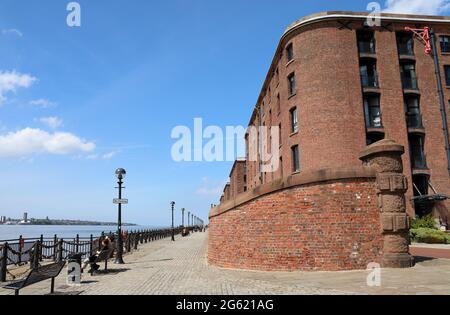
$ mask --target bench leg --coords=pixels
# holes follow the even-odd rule
[[[52,278],[51,281],[51,294],[55,293],[54,292],[54,290],[55,278]]]
[[[108,261],[106,258],[105,263],[105,271],[107,271],[107,265]]]
[[[15,290],[15,296],[18,296],[19,294],[19,290]]]

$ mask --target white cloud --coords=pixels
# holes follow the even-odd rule
[[[110,160],[111,159],[119,153],[116,151],[115,151],[102,155],[102,159],[106,160]]]
[[[62,126],[63,122],[63,120],[57,117],[44,117],[39,119],[40,122],[46,125],[50,128],[52,129],[56,129],[61,126]]]
[[[384,12],[395,13],[411,14],[432,15],[436,15],[441,14],[445,12],[450,9],[450,0],[387,0],[385,3],[385,7]]]
[[[51,107],[56,106],[56,103],[53,102],[47,99],[36,99],[38,100],[34,100],[30,101],[30,105],[39,107],[43,108],[47,108]]]
[[[2,32],[3,35],[10,35],[8,34],[15,35],[21,37],[23,37],[23,33],[17,29],[3,29]]]
[[[196,194],[202,196],[209,196],[216,197],[218,196],[222,193],[223,187],[219,186],[217,187],[209,188],[205,187],[201,187],[196,190]]]
[[[9,92],[15,92],[19,88],[27,88],[31,86],[37,79],[29,74],[22,74],[15,71],[10,71],[12,72],[6,71],[0,71],[0,104],[7,100],[5,94]]]
[[[90,155],[89,155],[85,158],[88,160],[96,160],[98,158],[98,154],[92,154]]]
[[[43,117],[39,119],[39,121],[47,126],[52,129],[56,129],[62,126],[63,124],[63,120],[55,116],[51,117]]]
[[[35,154],[44,154],[65,155],[77,152],[92,152],[95,148],[95,144],[84,140],[71,133],[61,132],[49,133],[39,129],[26,128],[15,132],[11,132],[4,135],[0,135],[0,157],[20,157],[29,156]]]
[[[223,183],[219,183],[215,181],[210,180],[208,177],[204,177],[200,180],[202,180],[202,186],[197,189],[195,193],[200,196],[211,197],[217,197],[221,195],[223,191],[224,185]]]

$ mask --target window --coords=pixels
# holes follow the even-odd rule
[[[444,66],[445,75],[446,85],[448,87],[450,87],[450,66],[446,65],[447,66]]]
[[[357,33],[358,44],[358,48],[360,53],[367,53],[374,54],[375,52],[375,41],[374,32],[362,31]]]
[[[405,96],[405,97],[406,119],[408,128],[423,128],[422,119],[420,111],[419,97],[417,96],[411,95],[409,96]]]
[[[272,110],[269,110],[269,128],[272,128]]]
[[[277,94],[277,107],[278,115],[281,111],[281,105],[280,94]]]
[[[376,65],[376,61],[372,59],[368,59],[366,60],[362,60],[360,66],[360,72],[362,85],[363,87],[372,88],[378,88],[378,78]]]
[[[300,160],[299,151],[299,147],[298,145],[291,147],[292,153],[292,158],[293,172],[299,172],[300,170]]]
[[[416,75],[415,64],[413,63],[405,63],[401,64],[401,75],[403,87],[405,89],[418,89],[417,79]]]
[[[368,133],[366,139],[366,143],[368,146],[379,141],[383,140],[385,137],[384,133]]]
[[[280,175],[282,175],[279,177],[283,178],[283,159],[281,156],[279,160]]]
[[[280,122],[279,127],[279,143],[281,147],[282,144],[282,126]]]
[[[440,42],[441,52],[446,53],[450,53],[450,36],[441,36],[440,38]]]
[[[288,76],[289,94],[289,96],[292,96],[296,94],[296,84],[295,73],[293,73]]]
[[[288,62],[294,59],[294,55],[293,44],[289,44],[286,49],[287,53],[287,56]]]
[[[369,95],[364,97],[364,107],[366,123],[366,127],[369,128],[382,128],[382,120],[380,104],[380,99],[379,95]]]
[[[398,33],[397,35],[397,39],[398,53],[401,55],[414,55],[414,39],[412,34],[410,33]]]
[[[414,134],[410,134],[409,136],[409,140],[411,159],[412,168],[415,169],[428,169],[427,165],[426,158],[424,150],[424,146],[425,138],[421,135]]]
[[[298,131],[298,119],[297,108],[295,108],[290,111],[291,130],[291,133],[294,133]]]

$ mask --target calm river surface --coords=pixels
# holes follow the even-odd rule
[[[82,237],[89,237],[90,235],[99,236],[103,232],[108,233],[117,229],[113,226],[55,226],[57,225],[49,226],[40,226],[0,225],[0,240],[18,239],[21,234],[25,238],[38,238],[41,234],[45,237],[53,237],[56,233],[58,237],[67,238],[74,238],[78,234]],[[149,229],[153,227],[134,226],[130,227],[123,227],[123,230],[136,230]]]

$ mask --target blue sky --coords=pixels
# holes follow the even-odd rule
[[[33,217],[43,217],[110,221],[116,219],[114,171],[119,166],[127,169],[125,196],[131,201],[124,209],[124,221],[150,225],[169,225],[169,201],[176,200],[178,209],[184,207],[206,220],[210,204],[217,202],[231,167],[230,162],[215,162],[175,163],[171,157],[171,130],[178,125],[192,126],[194,118],[201,117],[206,125],[231,126],[247,124],[280,37],[287,25],[308,14],[328,10],[346,10],[365,11],[368,1],[182,0],[151,1],[137,0],[81,0],[81,28],[69,28],[66,23],[68,0],[0,0],[0,146],[1,197],[0,214],[18,218],[25,209]],[[390,0],[387,4],[396,11],[413,9],[422,13],[447,13],[448,1],[418,1]],[[177,211],[178,223],[181,216]]]

